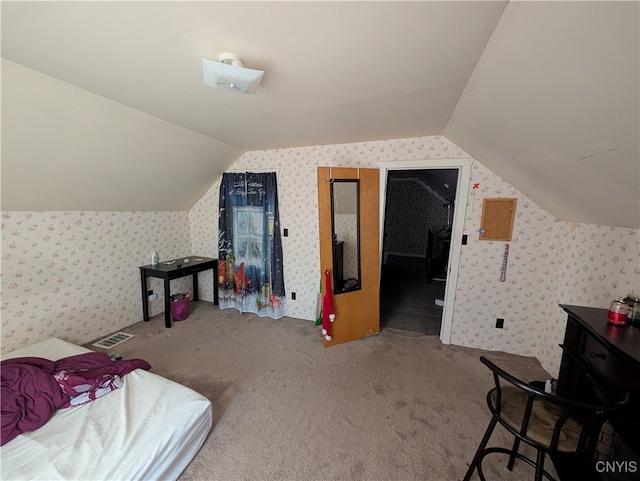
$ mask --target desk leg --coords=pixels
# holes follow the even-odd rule
[[[198,301],[198,273],[194,273],[192,276],[193,280],[192,282],[193,286],[193,301]]]
[[[143,317],[143,321],[148,322],[149,320],[148,296],[147,283],[147,278],[144,272],[141,269],[141,287],[142,297]]]
[[[172,328],[171,319],[171,307],[170,280],[166,277],[164,280],[164,295],[165,313],[164,311],[165,317],[165,328]]]
[[[214,305],[219,305],[219,297],[217,280],[218,266],[218,262],[217,260],[213,270],[213,289],[214,301]]]

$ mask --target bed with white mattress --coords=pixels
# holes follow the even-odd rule
[[[100,398],[80,406],[57,410],[51,419],[43,426],[35,431],[21,434],[0,448],[0,480],[176,480],[192,459],[204,442],[212,426],[212,406],[208,399],[189,388],[142,369],[137,369],[123,376],[124,386]],[[2,359],[34,356],[54,360],[90,351],[85,348],[54,338],[5,354]]]

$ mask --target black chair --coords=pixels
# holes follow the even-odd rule
[[[597,390],[609,399],[601,405],[585,404],[569,400],[547,392],[514,377],[484,357],[479,358],[493,373],[495,386],[487,395],[487,404],[493,416],[465,476],[463,481],[469,481],[476,468],[481,481],[486,481],[481,465],[483,459],[487,454],[500,453],[509,455],[507,467],[511,472],[516,458],[521,460],[535,468],[535,480],[540,481],[544,477],[550,480],[556,479],[544,468],[545,456],[549,455],[552,459],[561,459],[564,465],[569,464],[573,467],[569,471],[574,479],[588,479],[588,467],[596,463],[590,461],[590,457],[602,426],[606,419],[627,404],[629,395],[622,401],[611,399],[611,395],[604,389]],[[487,444],[497,423],[505,427],[515,438],[512,448],[493,447],[487,448]],[[536,461],[518,452],[521,441],[537,450]]]
[[[425,274],[429,283],[433,282],[432,276],[433,266],[433,248],[434,238],[433,233],[429,228],[427,235],[427,244],[425,258]]]

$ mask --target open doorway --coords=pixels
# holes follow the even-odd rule
[[[382,255],[380,320],[382,329],[389,328],[428,335],[440,335],[442,323],[448,272],[459,170],[455,168],[431,169],[391,170],[387,171]]]

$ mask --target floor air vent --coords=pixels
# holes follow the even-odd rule
[[[97,342],[91,345],[102,348],[109,349],[116,345],[121,343],[135,336],[134,335],[122,332],[118,332],[109,336],[108,337]]]

